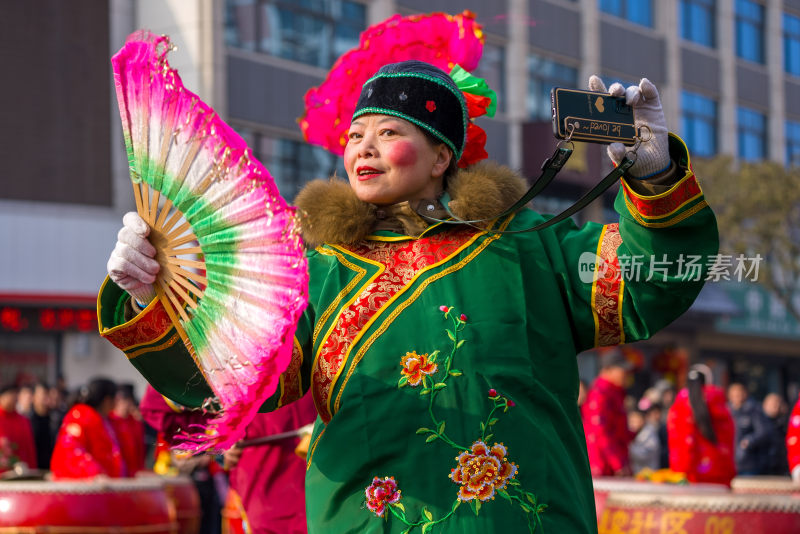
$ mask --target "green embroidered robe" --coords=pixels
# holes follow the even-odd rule
[[[596,533],[594,501],[584,435],[577,405],[578,373],[576,354],[589,348],[646,339],[690,307],[718,248],[716,221],[691,170],[684,146],[673,139],[673,157],[683,177],[664,194],[639,196],[623,181],[615,204],[620,224],[576,226],[568,220],[540,232],[504,235],[463,226],[435,225],[416,238],[382,231],[353,246],[327,244],[309,252],[310,303],[297,329],[292,365],[282,376],[280,388],[262,410],[292,402],[311,387],[319,414],[308,456],[307,515],[310,534],[427,532],[445,534],[547,532],[553,534]],[[120,314],[127,295],[108,281],[99,295],[101,333],[121,349],[159,391],[183,405],[198,406],[210,393],[157,301],[127,324]],[[492,229],[515,230],[532,226],[545,218],[532,210],[493,223]]]

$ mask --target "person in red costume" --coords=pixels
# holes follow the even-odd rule
[[[14,385],[7,385],[0,388],[0,473],[11,470],[17,462],[24,462],[29,468],[33,469],[37,468],[36,453],[33,435],[30,423],[28,419],[16,411],[18,396],[18,387]]]
[[[137,404],[134,398],[132,384],[122,384],[117,390],[114,410],[110,413],[109,418],[119,443],[126,466],[128,474],[132,476],[139,471],[144,470],[145,456],[144,426],[138,413]]]
[[[787,454],[787,458],[791,475],[796,484],[800,484],[800,396],[797,401],[789,418],[788,427],[786,438]]]
[[[625,392],[624,387],[625,379],[634,366],[617,348],[602,352],[600,356],[601,371],[588,392],[586,401],[581,408],[589,460],[592,476],[627,476],[631,474],[628,448],[635,435],[629,430],[624,405]]]
[[[143,420],[158,432],[158,443],[156,449],[156,463],[161,462],[162,453],[168,453],[169,449],[180,443],[181,436],[196,432],[198,427],[205,427],[210,416],[203,409],[189,409],[169,401],[148,384],[139,406]],[[221,498],[218,494],[214,479],[214,473],[216,464],[209,453],[179,459],[173,455],[167,463],[172,467],[175,467],[180,473],[191,477],[198,492],[201,507],[200,530],[199,534],[219,534],[221,530]]]
[[[295,437],[255,446],[235,447],[225,453],[225,465],[230,468],[230,487],[241,499],[246,520],[252,534],[303,534],[307,533],[305,506],[305,480],[306,461],[294,452],[301,438]],[[268,413],[259,413],[248,427],[245,440],[289,432],[314,422],[316,413],[312,395],[308,393],[299,400]]]
[[[725,392],[720,388],[711,384],[711,371],[706,365],[695,365],[689,371],[687,377],[687,387],[680,391],[669,411],[667,421],[670,464],[670,469],[676,472],[685,473],[690,482],[716,483],[729,485],[736,473],[734,457],[734,447],[735,425],[728,408]]]
[[[54,478],[91,478],[102,474],[113,478],[126,476],[127,472],[118,441],[108,418],[114,406],[117,387],[113,381],[105,378],[95,378],[81,390],[78,402],[71,407],[65,416],[58,434],[51,462],[51,468]]]

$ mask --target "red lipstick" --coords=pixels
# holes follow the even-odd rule
[[[360,166],[355,169],[359,181],[364,181],[373,178],[378,175],[384,172],[369,166]]]

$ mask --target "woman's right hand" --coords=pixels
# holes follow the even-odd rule
[[[159,263],[155,260],[156,250],[147,238],[151,229],[144,220],[135,212],[127,212],[123,218],[123,226],[119,232],[117,243],[111,254],[107,264],[107,272],[112,281],[127,292],[140,304],[146,304],[155,298],[155,292],[153,284],[160,269]]]

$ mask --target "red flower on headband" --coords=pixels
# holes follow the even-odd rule
[[[432,112],[436,110],[436,105],[434,101],[430,100],[428,100],[425,105],[426,109],[430,112]]]

